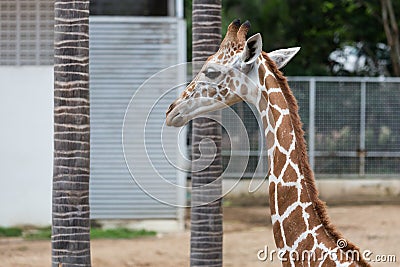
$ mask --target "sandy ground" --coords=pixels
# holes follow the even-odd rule
[[[376,259],[377,254],[386,255],[396,255],[398,261],[394,263],[381,263],[371,262],[372,266],[400,266],[400,206],[385,205],[383,206],[360,206],[330,207],[328,211],[333,221],[344,235],[353,242],[359,245],[362,250],[368,249],[372,252],[371,259]],[[173,267],[189,265],[189,232],[162,235],[155,237],[125,240],[92,240],[92,262],[94,267],[111,266],[115,267],[136,266],[154,266]],[[224,209],[224,266],[280,266],[280,262],[268,260],[264,262],[257,260],[257,252],[267,246],[271,249],[276,249],[273,241],[268,209],[260,207],[248,207],[242,208],[233,207]],[[18,239],[0,239],[0,267],[50,266],[50,241],[25,241]]]

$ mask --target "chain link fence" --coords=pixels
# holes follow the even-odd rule
[[[306,135],[311,166],[319,177],[341,177],[396,176],[400,174],[400,78],[371,78],[349,77],[289,77],[289,83],[298,101],[300,114]],[[244,177],[264,177],[268,170],[264,137],[262,133],[262,126],[258,119],[257,111],[245,103],[239,103],[232,107],[242,119],[248,132],[250,144],[250,158]],[[222,144],[223,161],[226,165],[230,161],[244,160],[247,154],[240,149],[241,140],[237,140],[235,134],[228,136],[224,132]],[[229,118],[223,110],[223,124],[232,123]],[[238,173],[232,170],[224,177],[237,177]]]

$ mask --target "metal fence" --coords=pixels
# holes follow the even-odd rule
[[[395,177],[400,175],[400,78],[331,77],[288,77],[289,83],[298,101],[300,114],[306,134],[310,163],[315,172],[320,177],[338,177],[343,176],[348,177],[391,176]],[[257,112],[252,112],[250,107],[243,102],[232,107],[243,118],[250,140],[250,159],[244,177],[265,176],[267,169],[267,164],[264,137],[261,133],[260,126],[257,122]],[[240,141],[230,134],[230,139],[224,134],[223,141],[223,160],[226,164],[230,160],[241,160],[245,155],[244,151],[240,150]],[[239,174],[231,171],[224,176],[235,177]],[[223,115],[224,123],[230,123],[228,118]]]

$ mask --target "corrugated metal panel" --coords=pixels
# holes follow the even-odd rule
[[[90,17],[90,71],[91,131],[91,217],[95,219],[119,219],[128,218],[132,219],[155,218],[177,218],[179,212],[177,208],[160,203],[147,195],[136,185],[130,174],[124,158],[122,142],[122,131],[125,112],[133,95],[141,84],[152,75],[165,68],[183,61],[184,49],[180,35],[185,29],[183,21],[175,18],[123,17]],[[165,179],[173,183],[178,183],[176,171],[163,156],[160,135],[161,127],[164,122],[166,105],[174,99],[176,94],[169,94],[156,107],[149,120],[149,124],[146,129],[146,142],[149,155],[155,166]],[[145,181],[145,188],[166,202],[176,203],[180,197],[177,187],[172,187],[159,179],[146,163],[147,155],[137,148],[137,153],[133,157],[135,161],[135,172],[140,174],[140,181]],[[132,107],[135,114],[140,119],[145,119],[148,113],[141,108],[153,104],[155,100],[154,92],[150,92],[142,98],[142,104]],[[155,84],[161,91],[176,83],[176,77],[164,77]],[[168,147],[176,147],[177,139],[177,132],[169,130],[164,137]],[[128,144],[131,151],[136,151],[136,146],[143,141],[140,137]],[[141,127],[131,129],[140,133],[145,130]],[[131,127],[136,124],[129,121]]]

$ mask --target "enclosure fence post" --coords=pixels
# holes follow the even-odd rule
[[[315,78],[311,78],[309,82],[309,135],[308,145],[309,149],[309,159],[310,165],[312,170],[314,170],[315,164],[315,112],[316,90],[316,82]]]
[[[182,19],[184,16],[184,4],[183,0],[175,0],[175,7],[176,17],[180,19]]]
[[[366,149],[365,144],[366,112],[366,81],[362,79],[361,84],[360,111],[360,134],[359,153],[358,151],[359,159],[359,175],[361,176],[365,176],[365,165]]]
[[[177,198],[179,207],[177,209],[177,213],[179,229],[183,231],[185,228],[185,208],[186,204],[187,173],[181,170],[177,170],[177,182],[178,186],[177,193]],[[177,15],[179,19],[178,20],[177,34],[178,38],[178,51],[180,51],[177,55],[177,62],[182,63],[186,61],[186,22],[182,18]],[[183,166],[184,162],[189,158],[188,152],[187,141],[188,127],[186,126],[179,132],[178,139],[179,145],[177,150],[178,156],[178,166]],[[187,69],[185,65],[184,71],[177,71],[177,76],[178,84],[186,85],[187,77]],[[177,95],[181,94],[177,91]],[[178,7],[178,1],[177,2],[177,9]],[[184,85],[182,89],[185,87]]]

